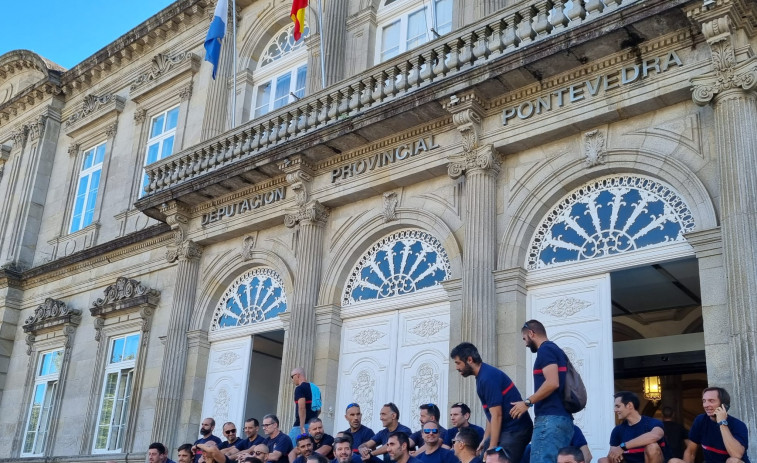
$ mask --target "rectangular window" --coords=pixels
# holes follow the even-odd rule
[[[426,19],[426,9],[424,8],[412,13],[408,16],[407,27],[407,37],[405,50],[409,50],[427,42],[428,40],[427,30],[429,29]]]
[[[102,393],[95,435],[94,452],[101,453],[122,451],[128,418],[129,407],[133,385],[134,372],[140,339],[140,333],[131,334],[111,339],[108,354]]]
[[[105,153],[106,143],[104,142],[84,152],[78,180],[71,223],[69,232],[72,233],[82,229],[91,224],[93,220],[99,187],[101,173]]]
[[[400,19],[382,28],[381,62],[385,61],[399,54],[400,48]]]
[[[307,72],[307,64],[291,69],[258,86],[256,91],[255,102],[254,118],[259,117],[271,111],[284,106],[294,101],[295,97],[300,98],[304,97],[305,91]]]
[[[21,456],[29,456],[42,455],[45,449],[51,416],[53,410],[63,356],[62,349],[41,354],[35,374],[35,380],[29,412],[27,417]]]
[[[149,138],[147,144],[145,162],[145,166],[154,163],[171,155],[173,151],[176,130],[178,119],[179,107],[177,106],[151,118]],[[144,195],[149,179],[146,171],[143,175],[142,187],[140,193],[140,197]]]
[[[452,31],[452,0],[436,0],[434,9],[435,17],[434,16],[435,24],[435,30],[440,35],[444,35]]]

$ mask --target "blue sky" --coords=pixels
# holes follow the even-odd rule
[[[52,61],[68,69],[79,63],[170,4],[175,0],[2,0],[1,10],[4,22],[0,28],[0,56],[11,50],[20,49],[29,49]]]

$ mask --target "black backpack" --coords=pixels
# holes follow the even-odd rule
[[[579,372],[575,369],[567,355],[565,355],[566,363],[566,371],[562,402],[566,411],[572,414],[579,412],[585,408],[587,403],[587,392]]]

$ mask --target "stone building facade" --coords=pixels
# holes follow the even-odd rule
[[[522,344],[519,330],[530,317],[542,320],[582,373],[591,391],[588,408],[576,416],[595,455],[603,455],[613,422],[612,392],[622,388],[642,393],[643,377],[662,377],[662,399],[643,401],[647,415],[671,405],[686,424],[700,411],[699,393],[707,384],[725,386],[735,398],[731,412],[755,429],[757,422],[757,164],[757,37],[757,5],[749,0],[425,0],[325,1],[322,32],[311,7],[306,37],[293,41],[288,0],[236,0],[238,70],[234,83],[230,38],[226,38],[216,81],[204,59],[203,41],[215,3],[205,0],[179,0],[68,71],[30,51],[18,50],[0,56],[0,173],[0,459],[89,461],[141,459],[153,440],[174,448],[195,438],[203,416],[235,421],[276,411],[287,428],[292,419],[290,370],[301,365],[323,392],[326,429],[341,430],[346,403],[361,402],[366,422],[376,428],[382,403],[397,402],[404,423],[416,428],[418,404],[477,403],[473,381],[459,378],[447,358],[450,347],[466,339],[479,345],[486,361],[506,371],[523,391],[532,391],[529,355]]]

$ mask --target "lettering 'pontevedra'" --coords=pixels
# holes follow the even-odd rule
[[[242,214],[276,202],[285,199],[285,187],[279,187],[266,192],[255,194],[238,202],[225,205],[219,207],[215,210],[203,215],[201,224],[203,227],[207,225],[221,220],[226,217],[232,217],[237,214]]]
[[[405,160],[422,152],[429,151],[440,147],[435,143],[433,135],[426,137],[422,137],[410,144],[402,144],[388,150],[376,153],[346,165],[335,168],[332,172],[331,177],[331,183],[370,171],[376,168],[380,168],[399,161]]]
[[[623,85],[627,85],[650,76],[652,71],[658,74],[667,71],[672,65],[683,66],[682,61],[675,51],[671,51],[667,56],[644,60],[643,63],[624,67],[617,71],[556,90],[504,110],[502,116],[503,125],[507,125],[509,120],[515,117],[524,120],[536,115],[552,110],[553,105],[560,109],[567,103],[573,103],[583,100],[588,96],[595,97],[601,90],[605,92],[619,88]]]

